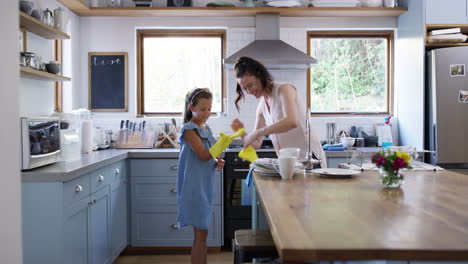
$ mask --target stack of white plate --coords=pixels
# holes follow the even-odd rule
[[[312,0],[311,2],[314,7],[355,7],[359,5],[360,1],[358,0]]]
[[[301,2],[300,2],[296,0],[266,0],[266,6],[275,7],[298,7],[302,5]]]
[[[278,176],[280,175],[276,168],[279,168],[278,163],[278,159],[268,158],[261,158],[256,160],[251,164],[256,168],[253,170],[262,174],[274,176]],[[297,162],[295,168],[296,166],[296,170],[300,170],[303,167],[301,163]]]

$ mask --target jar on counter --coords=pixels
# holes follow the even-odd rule
[[[360,0],[361,6],[364,7],[382,7],[383,5],[383,0]]]
[[[396,7],[397,5],[396,0],[384,0],[383,5],[385,7]]]

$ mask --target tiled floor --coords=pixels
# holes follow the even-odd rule
[[[183,255],[132,255],[120,256],[113,264],[190,264],[190,254],[185,254]],[[219,253],[208,253],[208,264],[233,264],[233,253],[229,251],[223,251]]]

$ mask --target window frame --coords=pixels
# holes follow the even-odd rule
[[[221,112],[226,112],[225,106],[223,102],[227,95],[226,88],[226,73],[224,64],[222,62],[226,57],[226,30],[220,29],[191,29],[187,30],[161,29],[142,29],[137,31],[137,117],[147,117],[151,116],[155,117],[168,116],[180,116],[182,112],[144,112],[144,70],[144,63],[143,56],[144,50],[143,43],[143,39],[147,37],[175,37],[179,36],[186,37],[211,37],[216,36],[221,39],[221,87]],[[217,114],[213,112],[212,115]]]
[[[333,31],[307,31],[307,53],[310,57],[312,50],[311,43],[311,39],[316,38],[386,38],[387,42],[387,74],[386,105],[386,112],[311,112],[311,116],[321,117],[330,116],[384,116],[393,115],[394,109],[394,30],[364,31],[365,30],[357,31],[341,31],[335,30]],[[312,104],[311,91],[312,87],[311,78],[311,67],[307,71],[307,108],[310,109]]]

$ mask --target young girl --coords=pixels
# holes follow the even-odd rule
[[[206,243],[211,211],[212,199],[214,191],[215,175],[215,167],[219,170],[224,167],[224,160],[218,157],[214,160],[208,149],[215,143],[211,130],[205,123],[210,118],[212,103],[212,93],[207,89],[197,88],[188,93],[185,100],[184,125],[181,130],[179,141],[181,148],[179,156],[178,176],[177,180],[178,212],[177,220],[179,227],[188,225],[193,227],[194,233],[194,240],[191,253],[191,260],[192,264],[207,264],[207,247]]]

